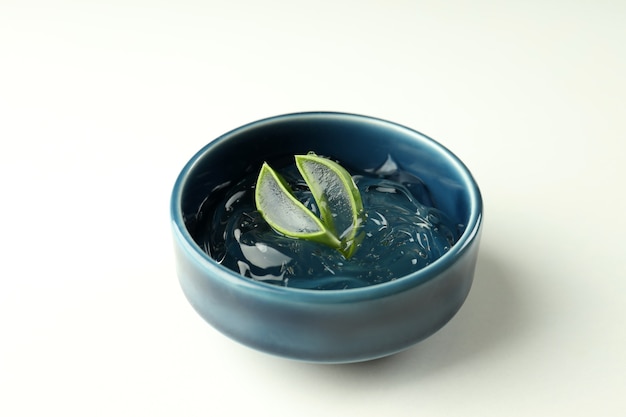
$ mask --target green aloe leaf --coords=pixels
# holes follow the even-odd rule
[[[321,220],[338,237],[342,244],[340,250],[346,258],[350,258],[358,246],[360,236],[359,232],[363,217],[363,206],[360,193],[349,172],[336,162],[310,152],[308,155],[296,155],[296,165],[309,187],[320,209]]]
[[[296,165],[311,191],[320,211],[320,219],[295,198],[289,186],[280,175],[267,164],[262,165],[255,192],[255,204],[263,217],[274,230],[286,236],[318,242],[337,249],[348,259],[353,255],[362,237],[359,229],[363,219],[363,207],[360,193],[349,173],[337,163],[329,159],[310,153],[306,155],[295,155]]]
[[[314,241],[335,248],[341,248],[341,243],[334,233],[327,228],[315,215],[296,199],[288,185],[281,176],[266,163],[264,163],[258,177],[255,192],[255,201],[257,209],[270,226],[278,232],[286,236]]]

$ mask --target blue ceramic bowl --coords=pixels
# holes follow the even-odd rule
[[[482,218],[482,202],[478,186],[463,163],[448,150],[433,140],[411,129],[383,120],[351,114],[314,112],[283,115],[255,122],[236,129],[209,143],[194,156],[183,169],[175,184],[171,201],[171,213],[178,277],[184,293],[191,304],[206,321],[226,335],[250,347],[275,355],[309,362],[340,363],[370,360],[398,352],[431,335],[447,323],[461,307],[471,287],[478,251]],[[258,171],[262,163],[285,159],[309,151],[335,158],[351,167],[366,169],[380,167],[390,155],[401,168],[421,178],[428,188],[437,206],[465,228],[458,241],[445,255],[423,269],[393,281],[361,288],[341,290],[308,290],[277,286],[252,280],[222,266],[205,253],[192,237],[195,217],[201,203],[210,193],[217,192],[247,174]]]

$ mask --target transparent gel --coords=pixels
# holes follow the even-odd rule
[[[258,173],[252,173],[231,187],[217,199],[213,196],[205,201],[199,209],[194,239],[216,261],[248,278],[275,285],[320,290],[339,290],[379,284],[400,278],[427,266],[446,253],[455,243],[463,231],[464,225],[452,224],[446,215],[437,208],[422,180],[390,164],[386,164],[383,169],[372,172],[351,172],[363,198],[364,212],[356,253],[349,259],[345,259],[339,251],[318,243],[283,236],[271,229],[256,210],[254,203],[254,188]],[[309,190],[293,164],[277,169],[291,186],[297,199],[318,216],[319,210]]]

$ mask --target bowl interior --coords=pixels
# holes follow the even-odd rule
[[[472,227],[480,212],[480,195],[468,169],[449,151],[433,140],[413,130],[385,121],[362,116],[333,113],[304,113],[276,117],[249,124],[228,133],[210,143],[196,154],[182,172],[177,185],[180,195],[179,207],[187,230],[194,238],[198,209],[208,197],[218,199],[228,187],[243,177],[259,170],[264,160],[276,167],[293,160],[293,155],[310,151],[339,160],[348,169],[374,171],[392,160],[399,168],[416,176],[423,181],[428,189],[433,205],[448,214],[454,223],[466,228]]]

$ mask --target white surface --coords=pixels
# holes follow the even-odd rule
[[[76,1],[0,1],[0,245],[0,415],[257,416],[626,416],[626,278],[624,236],[626,156],[626,3],[622,1],[368,1],[360,2]],[[174,274],[167,205],[172,184],[184,163],[207,141],[239,125],[267,116],[303,110],[338,110],[373,115],[408,125],[442,142],[466,162],[482,188],[486,206],[486,221],[475,284],[463,309],[442,331],[415,347],[388,359],[350,366],[317,366],[274,358],[236,344],[206,325],[184,299]]]

